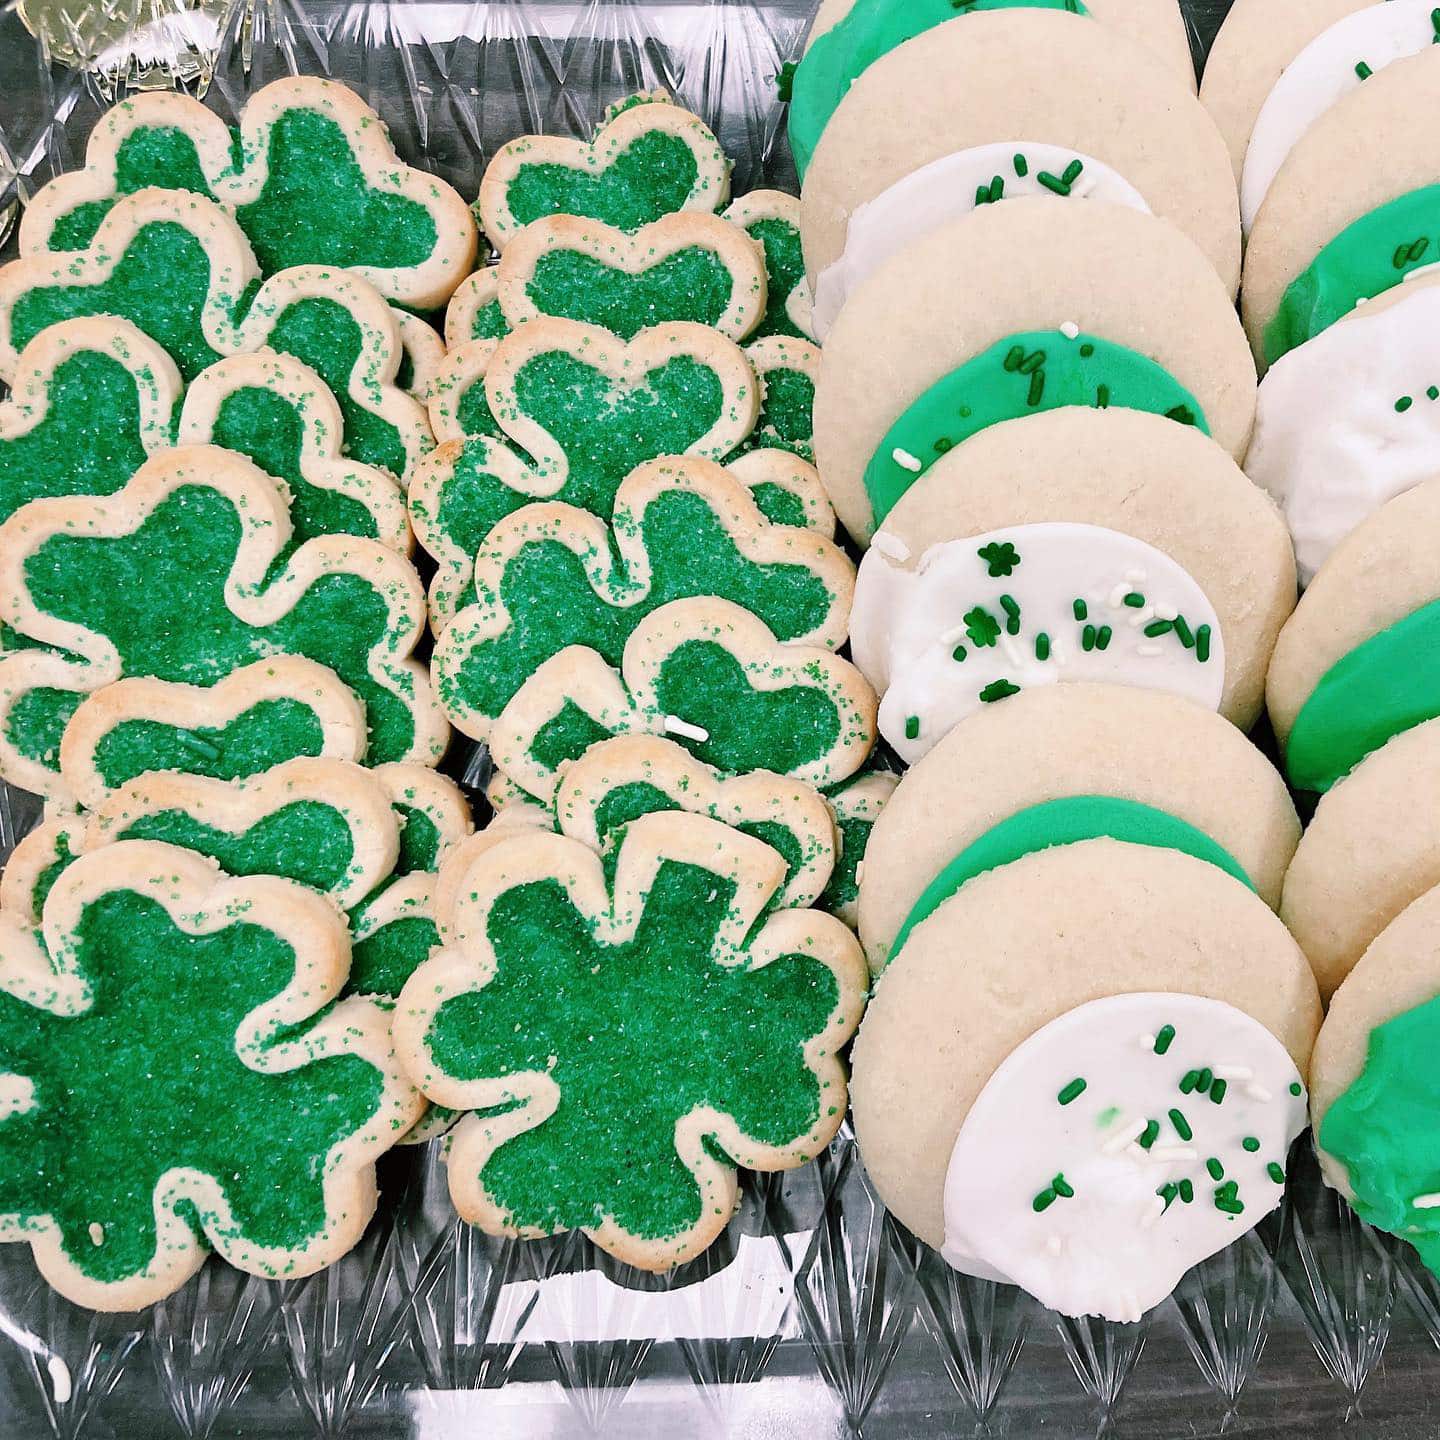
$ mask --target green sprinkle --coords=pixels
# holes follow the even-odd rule
[[[1170,1109],[1168,1113],[1168,1117],[1176,1132],[1183,1141],[1190,1141],[1193,1137],[1193,1133],[1183,1113],[1177,1109]]]
[[[1160,1127],[1158,1122],[1152,1119],[1147,1121],[1146,1127],[1140,1136],[1138,1142],[1142,1149],[1149,1150],[1159,1136]]]
[[[1267,1165],[1266,1170],[1267,1174],[1275,1184],[1283,1184],[1285,1180],[1285,1172],[1282,1166],[1277,1162],[1272,1161]]]
[[[1113,636],[1112,627],[1103,624],[1097,631],[1095,644],[1097,649],[1101,651],[1106,650]]]
[[[1440,387],[1432,385],[1426,390],[1427,398],[1433,401],[1440,399]]]
[[[1096,627],[1092,624],[1087,623],[1082,632],[1082,649],[1086,652],[1091,652],[1095,648],[1097,632]]]
[[[1054,1191],[1048,1188],[1035,1195],[1032,1201],[1032,1208],[1037,1213],[1041,1213],[1054,1203],[1056,1196]]]
[[[1000,632],[999,622],[982,606],[976,606],[962,617],[970,642],[978,647],[993,647],[997,642]]]
[[[1214,1203],[1216,1209],[1228,1214],[1237,1215],[1243,1213],[1245,1206],[1237,1199],[1221,1199],[1217,1198]]]
[[[907,718],[905,724],[905,735],[908,740],[914,740],[918,738],[920,731],[920,722],[919,717],[911,715]]]
[[[1058,1094],[1057,1098],[1060,1105],[1065,1106],[1070,1104],[1084,1092],[1087,1087],[1087,1083],[1083,1078],[1077,1077],[1066,1084]]]
[[[783,64],[775,77],[779,101],[788,103],[792,97],[794,75],[797,68],[797,62],[790,61]]]
[[[1051,647],[1050,639],[1045,632],[1041,632],[1035,637],[1034,648],[1035,657],[1037,661],[1044,662],[1049,659]]]
[[[983,184],[977,187],[975,194],[975,203],[977,207],[984,205],[989,203],[989,187]]]
[[[1413,406],[1413,398],[1409,396],[1402,396],[1394,403],[1394,408],[1397,413],[1405,413]]]
[[[1372,77],[1373,70],[1366,62],[1362,61],[1356,64],[1354,68],[1356,74],[1362,82]]]
[[[1020,634],[1021,622],[1021,608],[1011,595],[1006,594],[1000,596],[999,602],[1007,617],[1006,632],[1012,636]]]
[[[1146,637],[1155,638],[1168,633],[1175,627],[1172,621],[1158,619],[1148,624],[1142,632]]]
[[[985,687],[979,693],[979,698],[982,703],[991,703],[1001,700],[1018,693],[1021,687],[1004,678],[1000,678]]]
[[[1186,649],[1194,648],[1195,637],[1183,615],[1176,617],[1173,626],[1176,635]]]
[[[1191,1094],[1199,1083],[1199,1071],[1192,1069],[1186,1073],[1178,1085],[1182,1094]]]
[[[1219,1181],[1224,1178],[1224,1169],[1222,1164],[1217,1158],[1211,1157],[1205,1161],[1207,1171],[1214,1180]]]
[[[1110,401],[1110,391],[1108,385],[1102,384],[1097,387],[1096,398],[1096,407],[1103,409],[1108,408]]]
[[[1182,403],[1175,406],[1165,412],[1166,417],[1182,424],[1193,426],[1197,424],[1197,418],[1194,410],[1189,406]]]
[[[1137,609],[1143,608],[1145,604],[1145,597],[1138,592],[1133,591],[1126,594],[1122,602],[1125,607]]]
[[[1050,173],[1042,171],[1036,177],[1039,184],[1045,188],[1062,197],[1068,197],[1071,192],[1071,185],[1064,180]]]
[[[1154,1053],[1158,1055],[1164,1055],[1168,1050],[1175,1037],[1176,1032],[1174,1025],[1166,1024],[1161,1028],[1156,1037],[1154,1047]]]
[[[1031,375],[1039,371],[1043,366],[1046,360],[1046,351],[1038,350],[1028,355],[1018,368],[1021,374]]]
[[[1016,344],[1009,349],[1003,363],[1006,373],[1012,373],[1019,369],[1025,358],[1025,352],[1023,346]]]
[[[1016,176],[1023,178],[1028,175],[1028,162],[1024,154],[1017,152],[1013,158],[1013,166]]]
[[[1197,662],[1206,663],[1210,657],[1211,649],[1211,628],[1207,623],[1199,627],[1195,633],[1196,646],[1195,644]]]
[[[1247,1136],[1242,1141],[1242,1148],[1249,1153],[1256,1153],[1260,1147],[1260,1143],[1257,1137]]]
[[[1065,1179],[1062,1172],[1052,1178],[1051,1187],[1060,1198],[1073,1198],[1075,1192],[1072,1186]]]
[[[1031,375],[1029,389],[1027,395],[1027,406],[1033,408],[1039,406],[1043,398],[1045,386],[1045,378],[1043,370],[1037,370]]]
[[[1223,1103],[1228,1087],[1228,1082],[1217,1078],[1213,1083],[1210,1092],[1210,1100],[1217,1105]]]
[[[1292,1082],[1288,1088],[1291,1095],[1297,1097],[1301,1095],[1302,1091],[1302,1085],[1298,1082]]]
[[[952,659],[958,662],[965,662],[968,653],[963,645],[957,645],[952,652]]]
[[[1214,1078],[1213,1072],[1208,1066],[1199,1071],[1196,1086],[1197,1091],[1203,1093],[1209,1090]]]
[[[1181,1201],[1188,1204],[1192,1202],[1194,1197],[1193,1183],[1187,1178],[1180,1181],[1178,1188]]]
[[[1062,173],[1062,181],[1068,185],[1072,185],[1079,178],[1084,168],[1083,162],[1078,158],[1074,158]]]
[[[1082,358],[1089,358],[1093,356],[1095,352],[1095,345],[1091,342],[1084,342],[1079,348],[1079,353]]]
[[[1073,603],[1072,610],[1074,617],[1077,622],[1082,622],[1086,620],[1088,615],[1088,607],[1086,603],[1083,599],[1077,598]]]
[[[986,563],[988,573],[991,578],[1000,578],[1007,577],[1020,565],[1020,558],[1015,546],[1009,542],[990,542],[976,551],[979,558]]]
[[[1180,1189],[1175,1182],[1167,1182],[1156,1190],[1156,1195],[1161,1197],[1164,1202],[1164,1209],[1167,1210],[1178,1194]]]

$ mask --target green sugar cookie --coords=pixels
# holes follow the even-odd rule
[[[462,1217],[492,1233],[532,1238],[578,1228],[615,1257],[649,1270],[666,1270],[700,1253],[729,1223],[737,1198],[736,1166],[763,1170],[792,1167],[817,1155],[838,1129],[846,1108],[844,1071],[837,1054],[861,1018],[866,981],[858,945],[839,922],[814,910],[781,910],[760,919],[785,875],[784,860],[765,844],[697,815],[646,814],[628,827],[610,885],[598,855],[570,838],[520,829],[481,854],[468,870],[449,944],[406,984],[394,1017],[397,1052],[433,1101],[472,1110],[452,1132],[447,1168],[453,1201]]]
[[[334,1262],[358,1241],[376,1206],[374,1162],[419,1117],[420,1100],[395,1064],[387,1015],[363,999],[337,1000],[351,961],[344,921],[327,899],[274,876],[228,880],[198,854],[155,842],[131,840],[76,860],[56,880],[44,902],[41,939],[26,915],[0,916],[0,1069],[4,1069],[0,1239],[29,1242],[41,1274],[72,1302],[102,1310],[138,1310],[174,1292],[200,1268],[211,1246],[230,1264],[265,1278],[300,1277]]]
[[[815,340],[810,288],[806,279],[800,232],[800,202],[798,197],[776,190],[754,190],[736,200],[723,212],[724,218],[740,228],[762,248],[767,279],[767,303],[763,320],[751,338],[758,340],[773,335]]]
[[[433,174],[401,163],[378,116],[345,85],[315,76],[294,76],[272,82],[249,96],[234,132],[209,110],[182,93],[154,92],[129,97],[109,110],[89,136],[84,167],[45,184],[26,207],[20,237],[22,253],[84,250],[119,197],[149,186],[196,192],[215,200],[235,216],[267,274],[303,263],[347,267],[366,277],[385,297],[418,309],[440,307],[471,268],[477,245],[476,223],[459,194]]]
[[[814,403],[821,362],[821,349],[810,341],[775,334],[747,345],[744,351],[761,385],[762,399],[760,411],[745,447],[773,448],[787,451],[810,463],[814,460]]]

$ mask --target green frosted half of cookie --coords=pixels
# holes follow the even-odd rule
[[[1210,434],[1207,421],[1198,399],[1163,366],[1122,344],[1079,332],[1072,338],[1059,330],[1014,333],[949,372],[913,401],[891,427],[867,465],[864,480],[878,524],[936,459],[982,430],[1005,421],[1070,406],[1132,409],[1162,415]]]
[[[889,952],[892,959],[899,954],[910,933],[974,877],[1048,848],[1104,837],[1128,843],[1177,850],[1217,866],[1252,890],[1254,886],[1239,863],[1216,841],[1192,825],[1157,808],[1123,798],[1108,796],[1071,796],[1027,807],[987,830],[947,864],[922,893],[899,930]]]

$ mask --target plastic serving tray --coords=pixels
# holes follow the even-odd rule
[[[25,1246],[0,1246],[0,1437],[256,1437],[723,1437],[1140,1436],[1434,1436],[1440,1423],[1440,1287],[1409,1250],[1363,1225],[1321,1185],[1309,1150],[1293,1164],[1286,1205],[1255,1233],[1189,1275],[1173,1298],[1136,1327],[1059,1320],[1013,1290],[961,1278],[885,1216],[846,1132],[817,1164],[790,1175],[745,1180],[742,1212],[704,1259],[663,1280],[614,1264],[577,1235],[542,1243],[495,1241],[454,1221],[434,1147],[386,1157],[381,1212],[361,1246],[328,1272],[288,1285],[252,1280],[214,1262],[181,1292],[143,1316],[96,1317],[59,1299],[37,1278]],[[353,86],[387,121],[401,151],[473,195],[493,147],[522,131],[586,133],[609,101],[663,85],[708,120],[736,162],[735,189],[795,184],[773,77],[800,49],[814,0],[640,0],[312,3],[295,0],[105,0],[0,0],[0,242],[33,188],[78,161],[97,114],[126,90],[184,80],[229,120],[251,90],[288,71],[328,74]],[[33,799],[0,794],[0,854],[37,818]],[[1187,0],[1196,55],[1204,55],[1227,0]]]

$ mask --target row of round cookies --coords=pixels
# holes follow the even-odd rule
[[[1440,991],[1440,834],[1413,797],[1440,742],[1430,631],[1440,594],[1432,537],[1440,502],[1425,417],[1440,392],[1422,366],[1435,162],[1391,137],[1440,95],[1440,13],[1431,4],[1237,0],[1196,93],[1183,19],[1174,0],[984,0],[958,5],[826,0],[789,86],[791,141],[802,176],[801,232],[823,355],[815,402],[815,462],[839,517],[864,553],[852,613],[853,657],[880,695],[879,732],[909,767],[872,834],[860,887],[859,932],[877,982],[852,1055],[855,1134],[880,1196],[899,1219],[965,1273],[1019,1284],[1057,1310],[1132,1322],[1167,1296],[1188,1268],[1232,1242],[1280,1204],[1290,1144],[1311,1120],[1325,1175],[1367,1219],[1434,1258],[1440,1163],[1421,1063]],[[1246,737],[1265,712],[1311,820],[1305,834],[1284,778]]]
[[[634,96],[603,117],[592,143],[523,136],[492,156],[475,209],[497,262],[480,266],[472,211],[448,185],[400,161],[376,115],[342,85],[295,78],[252,95],[234,132],[186,95],[146,94],[112,108],[90,136],[83,166],[38,191],[23,217],[20,259],[0,269],[0,373],[13,392],[0,414],[0,776],[47,799],[46,820],[13,853],[0,890],[0,1238],[30,1243],[43,1275],[79,1304],[132,1310],[183,1285],[211,1251],[262,1277],[305,1275],[346,1253],[375,1212],[377,1155],[443,1133],[457,1209],[495,1233],[530,1236],[582,1226],[615,1255],[658,1269],[698,1253],[734,1212],[737,1167],[794,1166],[824,1149],[847,1111],[841,1048],[863,1011],[868,976],[852,926],[859,856],[894,777],[872,766],[875,696],[843,657],[855,573],[808,455],[815,367],[794,198],[763,190],[731,201],[728,159],[702,121],[659,96]],[[453,726],[488,747],[501,817],[476,836],[468,795],[441,771]]]

